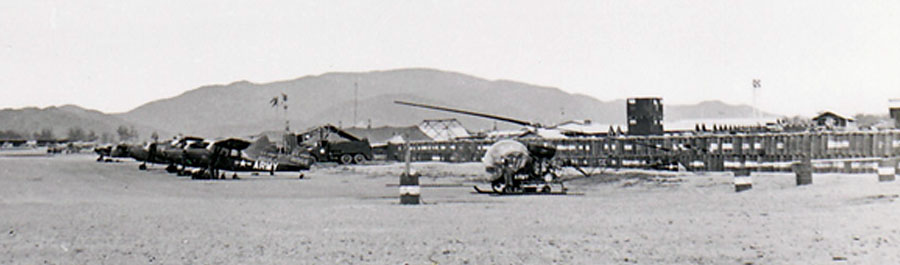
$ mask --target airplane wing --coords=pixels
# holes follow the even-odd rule
[[[203,138],[191,136],[185,136],[180,139],[183,141],[202,141],[205,139]]]
[[[217,141],[214,144],[215,146],[228,149],[235,150],[243,150],[250,146],[250,142],[245,140],[234,138],[229,138],[229,139]]]

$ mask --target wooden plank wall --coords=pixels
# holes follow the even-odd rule
[[[693,169],[708,171],[728,171],[740,169],[749,169],[755,171],[789,171],[791,162],[799,161],[801,157],[808,156],[813,160],[815,172],[873,172],[878,159],[888,156],[900,156],[900,130],[839,132],[833,131],[790,133],[759,133],[676,135],[656,136],[622,136],[599,138],[544,139],[528,139],[523,141],[556,146],[557,157],[576,165],[593,167],[602,166],[626,168],[631,167],[643,167],[656,161],[677,159],[690,164]],[[489,140],[460,140],[435,142],[413,142],[410,146],[413,161],[472,162],[479,161],[493,141]],[[389,158],[398,158],[397,154],[402,154],[402,146],[389,145],[386,151]],[[646,145],[653,145],[676,151],[667,151]]]

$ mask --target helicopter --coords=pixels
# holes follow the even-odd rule
[[[499,140],[490,146],[482,159],[486,172],[490,173],[491,191],[486,191],[475,187],[476,191],[480,193],[511,194],[532,193],[554,193],[551,184],[558,183],[561,188],[560,193],[565,193],[566,189],[562,182],[558,173],[562,167],[572,167],[588,178],[592,173],[587,171],[575,164],[564,161],[556,157],[556,147],[552,145],[521,140],[526,135],[540,135],[544,132],[555,128],[537,123],[501,116],[445,107],[401,101],[394,101],[395,104],[449,112],[508,122],[525,127],[527,131],[507,139]],[[638,145],[663,151],[663,155],[645,162],[645,168],[660,170],[669,170],[681,168],[691,170],[691,165],[686,158],[691,153],[706,151],[687,145],[670,148],[634,139],[603,135],[609,139],[623,142],[627,144]],[[578,132],[561,131],[561,134],[567,136],[602,136],[598,134],[586,134]],[[603,158],[608,162],[616,157],[608,156]]]
[[[527,142],[515,139],[506,139],[495,142],[488,148],[482,160],[486,170],[490,175],[488,180],[491,184],[491,190],[484,190],[474,187],[477,193],[514,194],[533,193],[554,194],[553,184],[560,185],[560,190],[555,194],[565,194],[567,190],[559,179],[558,171],[563,163],[555,158],[556,152],[556,147],[551,145]],[[400,101],[394,101],[395,104],[456,113],[513,123],[527,128],[531,131],[547,129],[539,124],[501,116],[430,105]]]

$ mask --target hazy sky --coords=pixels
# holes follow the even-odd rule
[[[762,79],[757,103],[763,110],[783,114],[811,114],[826,109],[844,113],[887,113],[887,98],[900,98],[900,1],[661,1],[169,1],[112,1],[0,1],[0,108],[73,104],[109,112],[123,112],[152,100],[178,95],[184,91],[208,84],[227,84],[241,79],[261,83],[337,71],[362,71],[425,67],[465,73],[489,79],[506,79],[553,87],[606,100],[636,96],[663,96],[666,104],[693,103],[711,99],[752,104],[751,79]]]

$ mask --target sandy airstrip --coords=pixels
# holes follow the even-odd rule
[[[566,186],[584,196],[492,196],[472,194],[471,186],[481,173],[480,164],[415,163],[423,184],[448,184],[438,188],[422,188],[423,206],[398,206],[398,177],[402,165],[336,166],[315,168],[299,180],[296,173],[253,176],[242,174],[243,180],[199,181],[167,174],[160,165],[138,172],[136,162],[98,163],[89,154],[49,157],[0,157],[0,264],[658,264],[900,264],[900,181],[880,184],[874,174],[816,174],[811,186],[795,187],[792,173],[753,174],[754,189],[735,194],[730,173],[670,174],[653,178],[632,178],[627,174],[571,180]]]

